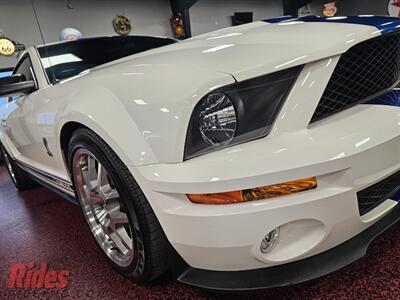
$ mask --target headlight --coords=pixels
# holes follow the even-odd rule
[[[230,142],[234,137],[236,131],[237,121],[234,105],[226,95],[222,93],[215,93],[210,95],[202,102],[199,117],[199,129],[202,137],[205,142],[212,146],[225,144]]]
[[[263,137],[268,135],[277,116],[286,98],[299,74],[303,66],[299,66],[230,85],[216,90],[202,98],[196,106],[192,114],[187,133],[185,149],[185,159],[187,159],[212,151],[236,144]]]

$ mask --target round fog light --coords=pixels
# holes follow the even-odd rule
[[[262,241],[260,247],[260,251],[264,254],[268,253],[273,250],[277,243],[279,239],[280,235],[280,229],[281,228],[277,227],[266,235]]]

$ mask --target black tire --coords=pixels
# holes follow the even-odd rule
[[[120,196],[120,200],[123,202],[130,226],[135,229],[134,240],[134,245],[138,250],[129,266],[125,267],[121,267],[115,263],[105,254],[108,260],[117,271],[124,276],[133,280],[138,283],[148,283],[164,274],[168,269],[168,250],[169,244],[161,227],[150,205],[141,189],[126,166],[109,146],[97,135],[93,131],[83,128],[75,131],[69,143],[68,156],[68,161],[75,188],[76,184],[76,175],[72,166],[74,153],[78,150],[82,148],[91,152],[106,170]],[[81,204],[77,191],[76,193],[79,203]],[[97,243],[99,247],[103,250],[101,246]]]
[[[19,167],[16,163],[9,155],[3,146],[1,144],[1,152],[3,159],[4,163],[12,181],[18,191],[25,191],[33,188],[37,186],[37,184],[24,170]]]

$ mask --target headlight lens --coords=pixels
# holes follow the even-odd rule
[[[202,103],[199,115],[199,128],[201,135],[205,142],[212,146],[228,143],[233,139],[236,131],[237,120],[234,105],[226,95],[222,93],[216,93],[214,94],[210,94]]]
[[[185,159],[187,159],[229,146],[266,136],[270,131],[275,120],[285,100],[300,72],[303,66],[299,66],[252,79],[233,84],[216,90],[202,98],[196,106],[191,117],[187,134],[185,149]]]

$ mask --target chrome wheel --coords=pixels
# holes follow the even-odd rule
[[[131,227],[122,201],[119,194],[106,170],[92,153],[85,149],[78,149],[73,156],[73,173],[76,190],[83,212],[91,230],[98,243],[106,254],[113,262],[122,267],[126,267],[130,265],[134,257],[134,242],[133,231]]]
[[[8,155],[5,151],[6,150],[3,150],[4,154],[3,152],[4,155],[3,155],[6,166],[9,172],[11,178],[14,183],[16,183],[16,177],[11,163],[10,159]]]

